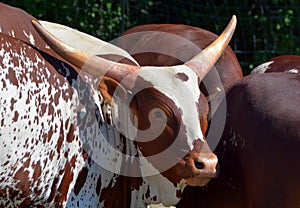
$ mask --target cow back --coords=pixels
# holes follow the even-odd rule
[[[34,17],[22,10],[11,6],[0,3],[0,32],[22,40],[26,42],[41,48],[46,48],[47,46],[46,42],[43,40],[34,28],[31,23],[32,20],[37,20]]]
[[[289,73],[299,73],[300,67],[300,56],[294,55],[280,55],[282,56],[277,56],[272,58],[265,62],[260,64],[251,71],[251,74],[260,73],[282,72]]]

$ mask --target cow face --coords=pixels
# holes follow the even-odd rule
[[[143,67],[138,76],[143,80],[137,80],[136,85],[133,89],[134,96],[130,107],[136,116],[138,125],[137,141],[140,149],[143,154],[152,165],[174,183],[179,181],[184,177],[190,185],[203,185],[207,183],[207,178],[216,177],[216,172],[217,158],[208,147],[201,130],[200,118],[206,117],[207,105],[200,106],[201,94],[199,87],[198,89],[199,78],[195,72],[189,67],[184,65],[172,67]],[[141,91],[135,92],[137,86],[139,88],[139,82],[146,83],[150,85]]]
[[[208,147],[202,133],[200,119],[206,115],[201,115],[202,110],[199,111],[199,105],[201,94],[198,86],[200,81],[210,70],[227,45],[234,31],[236,20],[234,16],[228,26],[216,41],[192,59],[184,64],[170,67],[142,67],[116,63],[97,57],[70,47],[58,40],[41,27],[38,23],[34,23],[34,25],[50,46],[60,55],[73,64],[90,74],[96,77],[108,77],[114,80],[127,91],[130,96],[114,104],[115,112],[115,124],[126,137],[136,141],[142,154],[153,168],[150,172],[145,172],[145,176],[156,174],[153,170],[157,170],[168,178],[171,182],[176,183],[184,179],[191,185],[202,185],[206,184],[209,178],[216,176],[216,170],[217,158]],[[128,104],[129,115],[134,115],[129,128],[122,128],[125,114],[119,112]]]

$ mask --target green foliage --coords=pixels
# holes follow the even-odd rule
[[[300,8],[296,4],[296,2],[290,1],[272,1],[274,2],[266,5],[262,5],[261,10],[256,11],[256,13],[254,17],[253,24],[256,25],[256,32],[255,30],[257,48],[265,53],[254,53],[254,60],[260,60],[263,56],[263,60],[271,57],[277,55],[290,53],[291,54],[295,54],[299,53],[300,49],[299,40],[299,18],[296,14],[295,9]]]
[[[120,26],[122,23],[122,21],[126,21],[127,17],[125,15],[122,17],[121,7],[121,3],[116,1],[104,0],[66,0],[62,1],[56,0],[52,1],[46,0],[34,0],[12,1],[8,0],[3,2],[23,9],[34,16],[39,19],[60,23],[80,30],[88,33],[95,36],[99,37],[104,40],[110,40],[111,37],[117,37],[120,33]]]
[[[262,0],[251,1],[241,0],[221,0],[211,1],[195,0],[191,1],[181,0],[93,0],[66,0],[62,1],[56,0],[4,0],[3,2],[23,9],[34,16],[40,19],[61,23],[98,37],[107,41],[111,40],[119,36],[122,31],[136,25],[152,23],[175,23],[186,24],[203,28],[215,33],[219,35],[234,13],[238,19],[238,25],[234,36],[230,44],[235,52],[246,74],[254,67],[265,60],[280,54],[300,54],[300,18],[299,14],[300,6],[296,0],[274,0],[270,1]]]

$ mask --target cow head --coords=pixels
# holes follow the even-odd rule
[[[227,27],[217,40],[193,58],[182,65],[163,67],[142,67],[117,63],[77,50],[68,46],[53,36],[43,28],[36,22],[32,22],[41,35],[52,48],[65,59],[95,77],[110,81],[101,82],[101,85],[108,85],[108,94],[112,95],[116,88],[121,88],[121,94],[124,96],[115,96],[115,100],[111,107],[115,109],[114,124],[128,139],[132,139],[136,141],[140,151],[149,163],[152,166],[175,184],[183,179],[185,179],[189,185],[204,185],[208,182],[210,178],[216,177],[217,158],[209,148],[205,140],[203,132],[207,126],[199,121],[206,121],[205,117],[208,110],[207,103],[202,95],[198,86],[200,82],[213,66],[229,42],[233,34],[236,23],[235,15]],[[130,134],[126,135],[128,128],[123,128],[122,125],[124,120],[120,108],[127,105],[129,114],[134,115],[130,123],[133,127],[128,129],[135,129],[137,134]],[[146,170],[144,175],[149,175]]]

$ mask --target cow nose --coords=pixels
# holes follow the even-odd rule
[[[218,170],[219,168],[217,156],[214,154],[212,152],[209,156],[199,157],[195,159],[194,158],[194,162],[195,168],[199,170],[201,174],[202,177],[210,177],[212,178],[217,177],[219,170]]]

